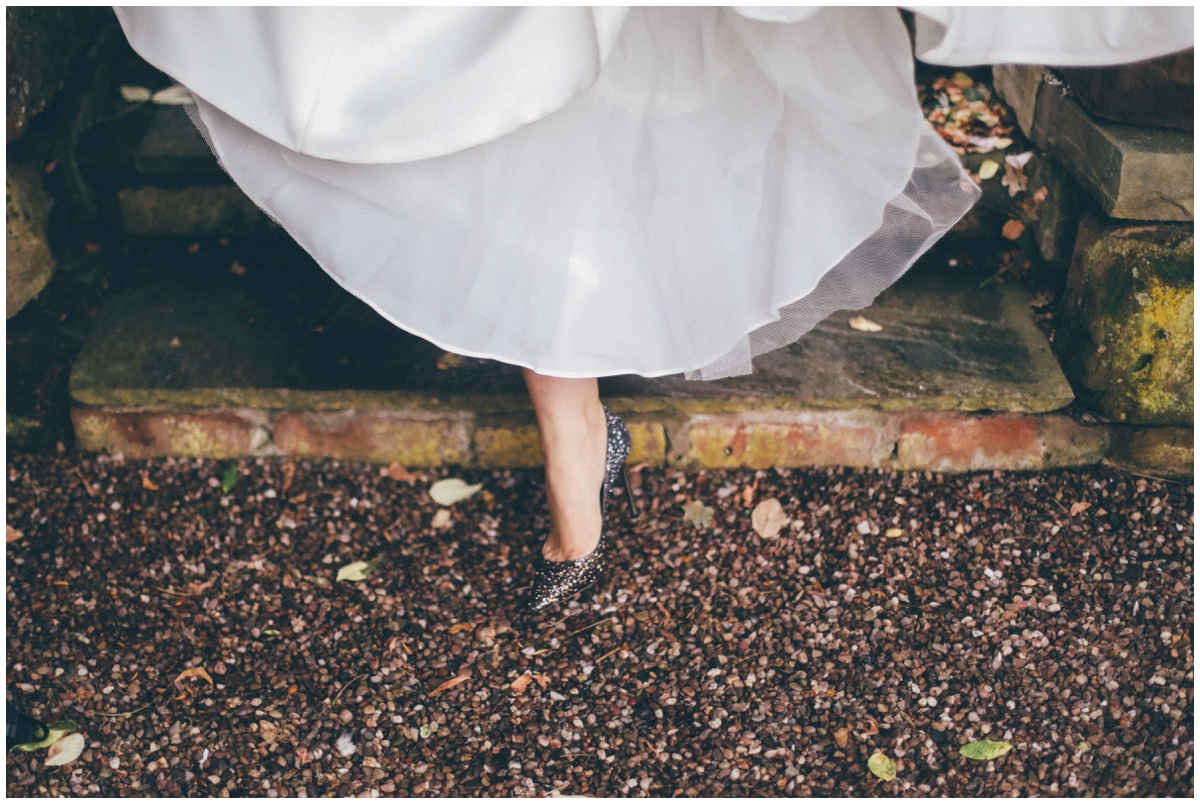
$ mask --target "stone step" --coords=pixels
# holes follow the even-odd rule
[[[338,288],[319,268],[300,256],[280,257],[286,245],[237,256],[217,249],[208,261],[150,255],[140,273],[155,279],[112,295],[102,308],[70,377],[74,421],[80,447],[139,457],[178,455],[221,457],[262,454],[319,456],[420,465],[516,466],[540,464],[537,432],[519,368],[491,361],[453,356],[392,326]],[[692,467],[840,465],[938,469],[1037,468],[1095,463],[1108,445],[1107,430],[1080,425],[1059,410],[1073,401],[1072,391],[1034,321],[1024,289],[1005,283],[986,283],[932,255],[861,313],[884,327],[877,333],[849,328],[850,312],[837,313],[795,345],[758,358],[754,375],[711,382],[631,376],[601,378],[601,393],[613,410],[627,417],[635,442],[632,460]]]
[[[1040,149],[1063,165],[1102,207],[1106,214],[1115,218],[1142,220],[1192,221],[1194,216],[1193,180],[1194,148],[1192,132],[1135,126],[1095,119],[1073,99],[1062,80],[1042,66],[1003,65],[993,68],[994,87],[1016,113],[1019,126]]]

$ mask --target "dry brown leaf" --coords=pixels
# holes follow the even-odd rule
[[[142,473],[142,487],[145,489],[154,491],[159,490],[159,486],[150,480],[148,473]]]
[[[776,538],[784,526],[788,524],[790,520],[785,515],[781,504],[777,498],[769,498],[758,503],[752,514],[752,525],[754,529],[762,538],[769,539]]]
[[[417,476],[408,470],[398,462],[392,462],[382,473],[382,474],[395,480],[411,484],[417,480]]]
[[[258,728],[260,736],[268,743],[272,743],[276,741],[278,736],[278,728],[271,720],[263,720],[258,723]]]
[[[431,691],[430,695],[434,696],[453,688],[467,681],[471,676],[470,671],[464,671],[444,682]]]
[[[282,485],[282,490],[287,491],[291,484],[292,484],[295,472],[295,465],[289,461],[284,468],[284,479]]]
[[[1005,174],[1001,181],[1002,186],[1007,187],[1010,197],[1014,197],[1020,193],[1026,190],[1028,180],[1026,175],[1020,167],[1015,167],[1012,163],[1006,162],[1005,167]]]
[[[871,332],[880,332],[883,328],[881,325],[862,316],[855,316],[850,319],[848,323],[851,328],[858,331]]]
[[[202,668],[196,667],[186,669],[179,674],[174,681],[175,685],[182,687],[181,681],[191,678],[200,678],[205,681],[211,686],[215,686],[213,680],[209,674]]]
[[[472,631],[475,627],[475,623],[471,622],[459,622],[450,626],[448,630],[451,635],[462,631]]]
[[[544,689],[549,685],[550,681],[549,676],[543,673],[544,674],[538,674],[534,676],[534,680]]]
[[[6,543],[13,543],[23,538],[23,532],[11,526],[6,524]]]
[[[1070,515],[1073,516],[1086,510],[1092,506],[1090,502],[1079,501],[1072,504],[1069,510]]]
[[[843,727],[834,731],[834,741],[838,748],[844,748],[848,745],[850,733],[850,729]]]
[[[523,693],[534,678],[531,674],[526,673],[520,676],[509,685],[511,689],[518,693]]]
[[[1004,225],[1002,229],[1002,236],[1009,240],[1015,240],[1019,239],[1025,230],[1025,226],[1024,222],[1018,219],[1010,219]]]
[[[758,478],[755,478],[751,483],[743,487],[742,494],[743,505],[748,508],[753,502],[757,487]]]

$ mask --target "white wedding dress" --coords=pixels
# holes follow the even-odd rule
[[[750,373],[752,357],[793,342],[834,311],[866,307],[968,210],[979,191],[922,116],[914,89],[912,43],[896,8],[586,8],[137,8],[117,8],[118,18],[137,53],[191,90],[196,120],[223,166],[249,197],[289,232],[332,277],[394,324],[456,353],[494,359],[562,377],[684,374],[691,380]],[[959,65],[1016,62],[1062,65],[1101,65],[1144,59],[1192,47],[1192,8],[953,8],[915,8],[916,56],[931,63]]]

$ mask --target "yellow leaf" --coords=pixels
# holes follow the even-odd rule
[[[896,765],[894,761],[881,752],[876,752],[868,759],[868,768],[875,775],[885,781],[890,781],[896,778]]]
[[[464,481],[458,478],[447,478],[434,482],[429,490],[429,494],[439,505],[448,506],[473,495],[482,488],[482,484],[467,485]]]
[[[849,321],[849,326],[855,330],[867,332],[878,332],[884,328],[875,322],[861,316],[854,316]]]
[[[902,528],[888,528],[885,532],[885,538],[895,538],[899,537],[904,534]]]
[[[712,520],[715,511],[712,507],[706,506],[701,502],[693,500],[684,505],[683,521],[691,524],[698,529],[703,530],[708,528]]]
[[[992,178],[998,173],[1000,166],[996,161],[988,159],[984,161],[980,166],[978,173],[980,179],[985,180]]]

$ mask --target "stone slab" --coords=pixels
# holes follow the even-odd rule
[[[184,181],[209,183],[230,181],[203,137],[180,106],[163,106],[156,109],[151,124],[134,153],[134,165],[137,172],[148,180],[173,184]]]
[[[268,417],[261,411],[219,409],[195,411],[166,411],[142,409],[101,409],[76,407],[71,412],[78,447],[83,450],[108,452],[134,459],[173,456],[224,459],[269,452],[269,433],[265,426]]]
[[[1071,96],[1062,80],[1044,67],[1005,65],[993,68],[995,88],[1016,113],[1019,126],[1039,148],[1059,162],[1100,205],[1109,216],[1122,219],[1188,221],[1194,219],[1194,146],[1191,132],[1130,125],[1095,119]]]
[[[201,185],[175,189],[151,186],[124,188],[117,193],[124,229],[131,235],[171,235],[194,236],[237,235],[253,234],[277,226],[237,186],[231,185]]]
[[[523,379],[517,367],[471,358],[446,360],[441,349],[396,328],[338,288],[314,265],[249,266],[246,278],[230,275],[226,261],[213,273],[160,270],[161,281],[112,296],[98,313],[92,333],[74,366],[71,383],[72,398],[86,405],[232,406],[299,410],[361,408],[463,410],[482,413],[528,411]],[[912,270],[862,314],[884,327],[880,332],[860,332],[847,325],[852,312],[836,313],[794,345],[757,358],[755,374],[709,382],[687,381],[680,375],[657,378],[626,376],[600,378],[603,396],[621,399],[626,410],[683,414],[758,409],[987,410],[1005,412],[1046,412],[1070,404],[1073,395],[1033,317],[1024,291],[1015,285],[993,282],[979,288],[979,277],[934,265]],[[324,310],[321,327],[295,317],[303,310]]]
[[[1059,91],[1044,91],[1041,95],[1035,117],[1032,138],[1047,153],[1064,165],[1098,202],[1109,216],[1122,219],[1192,221],[1194,216],[1193,179],[1194,172],[1193,139],[1191,133],[1138,127],[1098,121],[1092,118],[1074,101]]]
[[[1187,131],[1193,131],[1194,107],[1194,50],[1189,50],[1139,62],[1104,67],[1060,68],[1060,72],[1083,107],[1091,114],[1100,118],[1133,125],[1176,128]]]

